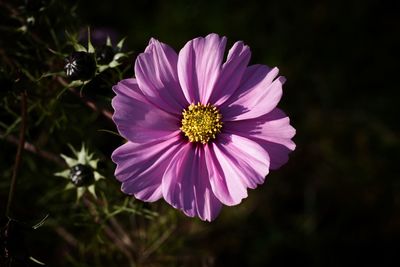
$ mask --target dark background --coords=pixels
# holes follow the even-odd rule
[[[183,258],[199,254],[203,263],[218,266],[286,266],[290,264],[301,266],[399,266],[398,251],[395,247],[400,240],[400,179],[398,90],[400,34],[400,6],[398,1],[288,1],[164,1],[158,0],[144,1],[96,0],[98,1],[79,1],[77,13],[84,23],[95,29],[107,29],[119,38],[126,36],[128,49],[140,54],[151,36],[169,44],[177,51],[190,39],[213,32],[227,36],[230,44],[241,39],[252,48],[252,62],[280,67],[280,74],[287,78],[280,107],[290,116],[292,125],[298,130],[294,140],[297,146],[288,163],[279,170],[270,172],[265,184],[249,193],[249,197],[239,207],[226,207],[214,223],[205,223],[179,215],[182,227],[178,234],[185,236],[185,241],[174,257]],[[99,150],[112,151],[115,147],[104,143]],[[208,266],[194,262],[193,266]]]
[[[283,99],[280,105],[288,114],[297,132],[295,139],[298,147],[282,170],[272,172],[263,186],[250,193],[250,197],[240,207],[226,208],[216,222],[206,226],[186,247],[188,253],[195,249],[207,250],[216,257],[217,266],[252,266],[297,264],[307,266],[361,266],[367,264],[395,266],[398,259],[394,247],[400,238],[399,115],[397,102],[399,86],[395,80],[398,76],[399,22],[399,4],[395,1],[148,1],[113,1],[112,5],[107,1],[82,1],[82,15],[89,25],[115,28],[122,36],[126,35],[132,47],[138,52],[142,51],[150,37],[155,37],[179,50],[189,39],[215,32],[228,37],[230,41],[243,40],[252,48],[252,63],[260,63],[279,67],[282,75],[287,77]]]

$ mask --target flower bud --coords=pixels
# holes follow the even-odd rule
[[[88,186],[94,182],[94,177],[93,170],[90,166],[81,164],[78,164],[70,168],[70,173],[69,177],[74,185],[78,187],[84,186]]]
[[[112,47],[108,45],[103,45],[103,46],[96,50],[96,59],[98,64],[103,65],[109,64],[113,59],[114,57],[114,51]]]
[[[88,53],[84,52],[72,52],[71,55],[65,58],[65,64],[64,69],[67,77],[72,80],[88,80],[94,76],[96,69],[96,63],[93,54]]]

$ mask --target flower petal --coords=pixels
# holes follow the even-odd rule
[[[270,169],[274,170],[278,169],[282,166],[287,163],[289,159],[289,154],[295,149],[290,149],[286,146],[277,143],[271,142],[264,140],[259,140],[258,143],[267,151],[270,156]]]
[[[219,76],[223,59],[226,42],[226,38],[224,37],[220,38],[217,34],[210,34],[204,38],[200,37],[189,41],[182,49],[179,53],[178,60],[178,76],[184,95],[189,103],[195,103],[200,102],[204,104],[208,103],[209,98],[216,82]]]
[[[182,110],[188,106],[188,104],[183,94],[179,84],[177,73],[177,63],[178,57],[175,51],[167,45],[154,39],[151,39],[148,46],[145,51],[138,56],[135,63],[135,73],[137,80],[139,86],[146,98],[155,105],[171,113],[180,114]]]
[[[125,79],[112,88],[116,94],[112,101],[112,105],[115,111],[113,115],[113,119],[116,124],[120,134],[128,140],[134,142],[148,142],[157,139],[164,139],[168,136],[179,131],[179,126],[180,122],[177,117],[166,112],[155,106],[147,100],[140,90],[135,79]]]
[[[205,147],[207,167],[210,175],[210,181],[212,189],[217,198],[224,204],[230,206],[239,204],[243,198],[247,198],[247,188],[255,188],[264,182],[265,178],[269,171],[269,157],[267,152],[259,145],[255,142],[237,135],[220,134],[215,142]]]
[[[288,161],[288,154],[295,149],[296,146],[291,139],[297,131],[290,125],[290,121],[284,112],[277,108],[274,109],[274,110],[267,114],[254,119],[235,121],[229,121],[224,123],[224,132],[239,135],[257,142],[267,151],[271,160],[271,169],[277,169]]]
[[[166,201],[174,207],[183,211],[188,216],[192,217],[197,216],[204,220],[211,221],[216,218],[220,211],[222,206],[221,202],[217,199],[211,189],[207,168],[206,168],[204,151],[202,147],[191,144],[187,144],[176,154],[165,172],[162,183],[163,195]]]
[[[263,65],[255,65],[247,68],[241,82],[240,86],[234,93],[220,108],[225,121],[229,121],[249,119],[258,117],[268,113],[276,107],[282,96],[282,86],[285,82],[285,78],[281,76],[274,80],[274,79],[278,74],[278,69],[276,68],[271,69]]]
[[[115,175],[122,184],[121,190],[125,193],[133,195],[139,200],[154,202],[162,197],[161,183],[165,170],[169,164],[172,156],[177,152],[182,145],[179,135],[176,136],[165,141],[140,144],[129,142],[126,143],[115,150],[112,155],[112,159],[117,165]]]
[[[230,49],[227,57],[227,61],[223,64],[222,69],[217,82],[215,85],[209,102],[214,104],[218,106],[225,102],[239,86],[240,82],[250,60],[251,54],[249,47],[240,41],[235,43],[231,49]]]

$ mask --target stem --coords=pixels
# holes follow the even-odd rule
[[[16,186],[16,181],[19,167],[21,162],[22,156],[22,152],[24,147],[25,141],[25,133],[27,117],[27,94],[25,90],[21,95],[21,124],[18,145],[17,152],[15,160],[9,193],[6,211],[6,216],[9,217],[15,190]]]
[[[64,161],[58,156],[50,152],[43,150],[40,149],[34,145],[30,143],[25,141],[24,146],[23,146],[25,150],[35,154],[43,158],[53,162],[60,166],[61,167],[66,167],[66,165]],[[16,137],[12,135],[8,135],[4,137],[5,141],[17,145],[19,144],[19,139]],[[4,132],[0,130],[0,135],[4,136]]]
[[[127,232],[122,226],[114,217],[110,218],[110,222],[114,229],[118,232],[121,237],[121,241],[125,244],[126,247],[132,249],[133,252],[135,252],[134,247],[135,247],[132,240],[131,239],[127,233]]]
[[[154,243],[141,254],[141,258],[139,258],[143,261],[146,259],[153,253],[171,236],[175,230],[175,227],[173,227],[164,232]]]
[[[108,110],[97,107],[97,105],[92,101],[83,96],[74,89],[75,88],[69,87],[68,89],[76,96],[82,100],[87,106],[93,110],[93,111],[98,112],[108,119],[112,121],[112,112],[108,111]],[[65,81],[62,77],[58,76],[57,79],[58,82],[63,86],[67,87],[68,85],[67,81]]]
[[[132,267],[136,266],[132,253],[129,249],[129,247],[125,244],[123,239],[115,233],[112,228],[107,225],[106,226],[106,222],[102,222],[104,223],[103,228],[106,235],[113,241],[115,245],[126,257],[129,262],[129,265]],[[96,205],[85,196],[83,196],[83,203],[85,204],[93,218],[95,223],[99,224],[102,223],[98,221],[98,215],[95,206]]]
[[[127,232],[121,224],[112,216],[107,220],[109,220],[114,229],[118,232],[121,237],[121,241],[125,244],[128,249],[132,249],[132,252],[135,252],[134,247],[134,243]],[[96,204],[98,206],[108,206],[107,200],[105,197],[103,202],[96,198],[91,195],[90,194],[91,202]],[[88,201],[90,202],[89,198]]]
[[[78,248],[79,241],[71,234],[64,228],[61,226],[57,226],[53,229],[55,229],[56,233],[60,236],[70,245],[76,248],[77,246]]]

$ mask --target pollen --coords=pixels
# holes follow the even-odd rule
[[[200,103],[194,104],[192,103],[189,107],[183,110],[182,114],[183,116],[180,129],[189,140],[191,142],[200,142],[204,144],[208,143],[210,139],[215,139],[217,134],[221,132],[222,127],[223,123],[222,121],[222,116],[217,108],[210,104],[204,105]]]

